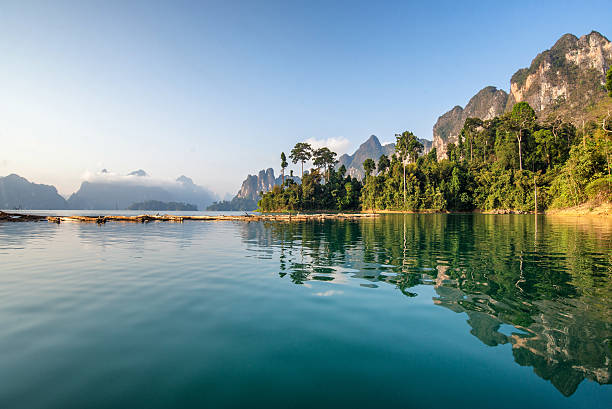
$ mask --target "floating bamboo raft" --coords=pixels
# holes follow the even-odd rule
[[[145,214],[134,216],[119,216],[115,215],[103,216],[43,216],[16,214],[12,214],[0,212],[0,221],[18,222],[23,221],[39,221],[46,220],[53,223],[70,222],[79,222],[103,224],[110,222],[129,222],[138,223],[161,222],[176,222],[181,223],[185,221],[244,221],[248,222],[271,221],[291,222],[296,221],[323,220],[329,219],[340,220],[352,220],[376,217],[380,214],[370,213],[336,213],[314,214],[272,214],[252,215],[248,214],[242,215],[198,216],[156,215]]]

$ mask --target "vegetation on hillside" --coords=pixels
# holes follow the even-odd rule
[[[447,159],[438,161],[435,149],[421,156],[422,146],[414,134],[407,132],[397,134],[396,153],[390,157],[370,158],[364,161],[365,177],[363,182],[346,176],[344,166],[334,172],[335,154],[329,151],[313,151],[309,144],[299,143],[294,149],[299,155],[292,155],[295,163],[303,163],[312,158],[316,168],[304,174],[303,184],[299,185],[290,180],[263,195],[258,207],[263,211],[354,210],[408,210],[467,211],[475,209],[529,211],[537,210],[575,206],[587,201],[608,202],[612,200],[612,178],[611,173],[612,151],[611,101],[607,99],[599,104],[600,115],[587,120],[579,129],[557,117],[538,120],[534,111],[526,102],[517,103],[510,113],[484,121],[478,118],[467,118],[456,144],[447,144]],[[612,83],[608,82],[608,90],[612,93]]]

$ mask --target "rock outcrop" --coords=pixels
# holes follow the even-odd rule
[[[365,142],[361,144],[357,150],[352,155],[344,154],[339,159],[336,169],[344,165],[347,171],[347,175],[361,180],[364,175],[363,162],[369,158],[377,162],[381,155],[391,155],[395,152],[395,148],[393,144],[381,145],[380,141],[375,135],[371,135]]]
[[[571,34],[566,34],[559,39],[552,48],[541,53],[534,59],[529,67],[521,69],[512,76],[510,84],[510,95],[506,108],[508,112],[516,102],[527,101],[536,112],[540,113],[540,117],[557,112],[569,120],[577,120],[576,116],[583,112],[588,106],[605,97],[606,93],[604,87],[606,73],[612,62],[612,43],[600,33],[594,31],[579,38]]]
[[[511,110],[515,103],[525,101],[529,103],[541,119],[555,117],[578,125],[591,107],[607,95],[604,87],[606,72],[612,64],[612,43],[600,33],[594,31],[579,38],[571,34],[566,34],[559,39],[550,50],[543,51],[534,58],[529,67],[518,70],[510,79],[510,94],[492,87],[486,87],[473,97],[464,109],[458,105],[440,117],[433,128],[434,146],[437,150],[438,158],[445,158],[446,145],[451,142],[456,143],[458,134],[467,118],[476,117],[486,120]]]
[[[257,209],[257,203],[261,197],[260,193],[269,191],[276,185],[282,184],[282,175],[276,178],[272,167],[261,171],[256,175],[250,175],[244,180],[238,193],[233,197],[231,201],[227,200],[216,202],[206,208],[206,210],[215,211],[249,211]],[[285,180],[290,179],[297,183],[300,183],[300,178],[295,176],[285,175]]]
[[[467,118],[473,117],[477,117],[484,120],[493,118],[504,113],[507,104],[508,94],[504,91],[492,86],[488,86],[479,91],[468,103],[463,109],[461,106],[456,106],[446,113],[439,117],[433,128],[433,147],[436,148],[438,159],[446,158],[446,145],[449,143],[457,143],[459,134]]]
[[[266,170],[262,170],[256,175],[248,175],[246,179],[243,182],[241,187],[236,196],[236,197],[244,199],[251,199],[257,201],[260,195],[260,192],[266,192],[272,189],[277,184],[273,168],[269,168]]]

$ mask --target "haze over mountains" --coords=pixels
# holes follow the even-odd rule
[[[12,209],[16,208],[33,209],[66,209],[67,205],[66,200],[58,194],[57,190],[54,186],[32,183],[26,179],[15,174],[11,174],[5,177],[0,177],[0,209]]]
[[[70,209],[99,210],[126,209],[134,203],[151,201],[176,202],[182,202],[193,204],[202,209],[211,204],[217,197],[212,191],[193,183],[192,179],[182,175],[174,181],[157,180],[151,177],[142,169],[123,175],[113,174],[104,169],[98,174],[90,176],[89,180],[83,181],[78,191],[74,193],[66,200],[58,194],[55,187],[33,183],[17,175],[12,174],[5,177],[0,177],[0,208],[7,209]]]

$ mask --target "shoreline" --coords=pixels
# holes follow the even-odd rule
[[[294,214],[229,215],[205,216],[179,216],[166,214],[162,215],[157,215],[145,214],[134,216],[108,215],[90,216],[58,216],[56,215],[44,216],[20,213],[10,213],[0,212],[0,222],[14,222],[45,221],[58,224],[65,222],[77,222],[103,224],[110,222],[144,223],[155,222],[172,222],[181,223],[185,221],[241,221],[246,222],[275,221],[284,222],[333,219],[338,220],[350,220],[368,218],[374,218],[380,216],[379,214],[369,213],[339,213],[335,214],[329,213],[305,214],[304,213]]]
[[[108,222],[146,223],[153,222],[176,222],[181,223],[185,221],[240,221],[244,222],[277,221],[284,222],[318,220],[354,220],[368,218],[375,218],[383,215],[402,214],[465,214],[500,215],[536,215],[533,211],[528,212],[509,209],[501,209],[487,210],[477,209],[469,211],[404,210],[381,210],[367,209],[362,211],[348,212],[339,212],[330,210],[317,212],[271,212],[256,214],[234,215],[184,215],[154,214],[144,214],[132,216],[110,215],[80,216],[76,215],[64,216],[54,215],[42,216],[23,212],[17,213],[11,213],[0,211],[0,222],[29,222],[46,221],[58,224],[65,222],[78,222],[104,224]],[[608,203],[598,204],[587,203],[577,206],[559,209],[551,209],[536,213],[540,215],[551,216],[587,217],[608,218],[612,215],[612,204]]]

